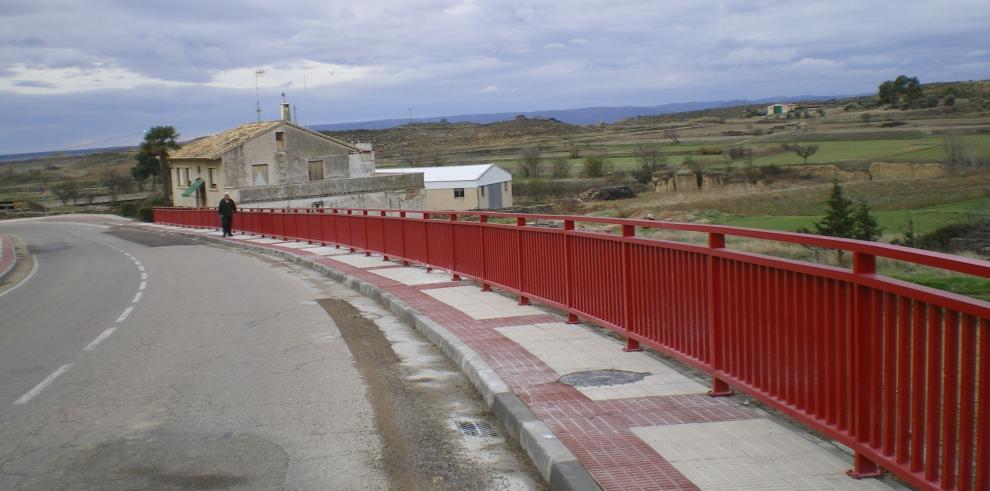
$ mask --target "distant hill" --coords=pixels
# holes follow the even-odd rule
[[[817,101],[843,98],[848,96],[819,96],[808,95],[790,97],[753,100],[738,100],[674,103],[656,106],[645,106],[594,107],[560,110],[547,110],[478,114],[465,114],[411,119],[412,123],[435,123],[443,121],[451,123],[461,123],[466,122],[483,124],[510,120],[520,115],[530,118],[553,119],[573,125],[584,125],[615,122],[639,116],[651,116],[716,108],[780,102]],[[311,129],[322,131],[377,130],[393,128],[410,123],[410,119],[385,119],[370,121],[310,125]]]
[[[59,157],[75,157],[99,153],[108,153],[126,151],[136,148],[133,146],[121,146],[119,147],[109,147],[85,149],[37,152],[16,154],[0,155],[0,163],[19,161],[27,161],[40,158]]]

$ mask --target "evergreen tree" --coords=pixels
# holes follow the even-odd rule
[[[168,167],[168,152],[180,148],[176,140],[180,136],[172,126],[157,126],[149,129],[145,134],[144,140],[140,145],[136,157],[137,163],[131,171],[131,177],[142,180],[150,176],[160,179],[166,204],[171,206],[171,176]]]
[[[866,241],[876,241],[879,237],[882,231],[874,217],[870,213],[869,208],[865,201],[860,201],[859,205],[855,210],[852,217],[854,223],[853,238]]]
[[[855,223],[852,214],[852,201],[845,197],[841,186],[835,180],[832,192],[826,203],[828,208],[825,217],[820,221],[815,223],[813,231],[815,234],[837,237],[850,238],[854,237]]]

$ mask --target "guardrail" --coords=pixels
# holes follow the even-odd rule
[[[567,311],[569,323],[582,318],[613,329],[627,338],[627,350],[638,350],[641,343],[712,375],[712,396],[728,395],[732,386],[856,451],[852,477],[872,477],[887,469],[917,489],[988,489],[990,485],[990,303],[876,274],[876,258],[880,257],[990,278],[989,262],[891,245],[803,234],[721,226],[577,216],[529,215],[477,212],[419,212],[392,210],[247,209],[235,216],[234,229],[261,235],[339,245],[438,268],[517,294],[522,304],[534,300]],[[727,235],[848,251],[853,254],[852,269],[778,258],[726,248]],[[213,209],[155,208],[154,222],[185,226],[217,228],[220,220]],[[635,236],[638,228],[656,228],[706,233],[707,246]],[[577,223],[617,226],[618,234],[580,230]],[[555,223],[554,227],[532,225],[535,220]]]

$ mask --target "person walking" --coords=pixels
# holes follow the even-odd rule
[[[223,230],[223,237],[232,237],[231,229],[233,216],[236,211],[236,203],[230,198],[229,193],[225,193],[217,208],[219,214],[221,218],[221,222]]]

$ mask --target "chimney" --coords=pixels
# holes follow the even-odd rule
[[[286,102],[284,93],[282,93],[281,112],[281,120],[284,122],[290,122],[291,118],[290,105]]]

